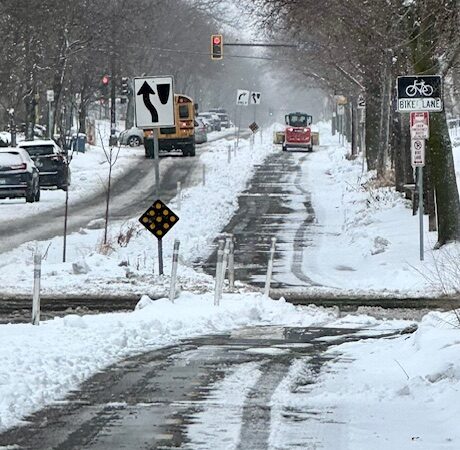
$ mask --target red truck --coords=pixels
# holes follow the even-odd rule
[[[312,120],[312,116],[301,112],[296,112],[285,115],[285,122],[286,124],[284,141],[282,147],[283,151],[287,151],[289,149],[304,149],[308,151],[313,151],[313,144],[311,128]]]

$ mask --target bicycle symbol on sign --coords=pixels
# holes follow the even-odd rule
[[[422,96],[428,97],[432,95],[434,91],[433,87],[431,85],[427,85],[423,80],[420,81],[414,80],[414,84],[406,87],[406,93],[409,97],[413,97],[417,95],[418,94]]]

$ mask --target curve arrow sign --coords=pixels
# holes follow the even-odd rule
[[[152,88],[147,81],[145,81],[142,86],[139,90],[137,94],[138,95],[142,95],[143,97],[143,101],[146,107],[149,111],[151,115],[152,121],[154,123],[158,122],[159,119],[157,110],[150,100],[150,95],[155,95],[155,93]]]

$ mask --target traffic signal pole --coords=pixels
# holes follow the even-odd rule
[[[115,66],[113,58],[112,59],[112,63],[111,72],[112,72],[110,85],[111,91],[111,96],[110,94],[111,102],[111,111],[110,116],[111,120],[111,129],[110,133],[109,146],[116,146],[117,142],[116,133],[116,83],[115,70],[114,66]]]

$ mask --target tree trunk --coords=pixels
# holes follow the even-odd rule
[[[427,153],[427,161],[430,166],[432,177],[433,185],[436,192],[436,201],[438,213],[438,238],[437,247],[441,246],[449,242],[460,240],[460,203],[451,144],[446,121],[445,113],[434,113],[430,115],[430,132],[429,147]]]
[[[372,170],[376,169],[380,138],[379,126],[380,120],[380,108],[381,104],[379,98],[372,98],[376,91],[369,91],[368,99],[366,107],[366,157],[368,169]]]

